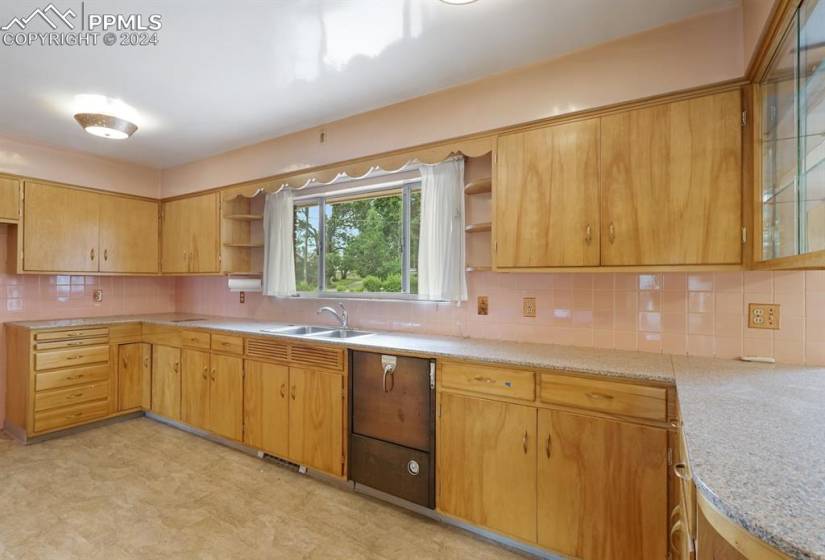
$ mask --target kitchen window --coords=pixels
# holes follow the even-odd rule
[[[404,182],[370,187],[296,198],[294,213],[294,245],[296,284],[298,293],[337,297],[351,295],[413,297],[417,294],[418,282],[417,270],[421,207],[421,187],[418,179]]]

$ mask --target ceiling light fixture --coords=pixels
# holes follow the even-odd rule
[[[111,139],[125,139],[130,137],[137,129],[137,125],[129,121],[115,116],[98,113],[79,113],[74,115],[74,118],[87,133],[100,137]]]
[[[444,3],[451,5],[464,5],[476,2],[478,0],[440,0]]]

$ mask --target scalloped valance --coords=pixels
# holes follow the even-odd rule
[[[275,192],[283,188],[301,189],[310,186],[329,184],[340,178],[359,179],[364,178],[378,170],[385,172],[395,172],[400,171],[414,163],[435,164],[445,160],[454,155],[462,155],[468,157],[478,157],[491,153],[495,140],[495,136],[485,136],[461,140],[415,149],[344,162],[248,182],[222,189],[223,200],[229,200],[242,196],[250,199],[262,191]]]

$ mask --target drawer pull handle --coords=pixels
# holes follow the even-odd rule
[[[522,445],[524,453],[527,454],[528,450],[528,433],[525,429],[522,441]]]
[[[80,359],[84,356],[80,354],[75,354],[73,355],[67,356],[66,360],[75,360]]]
[[[674,475],[678,478],[683,481],[688,481],[691,479],[687,473],[687,468],[685,463],[677,463],[673,468]]]
[[[85,376],[83,374],[80,374],[76,375],[71,375],[66,377],[66,380],[76,380],[81,379]]]
[[[68,337],[74,337],[81,336],[81,333],[77,332],[70,332],[66,333],[67,338]]]
[[[67,346],[80,346],[84,344],[84,342],[82,341],[71,341],[67,343]]]
[[[67,416],[67,418],[76,418],[81,416],[84,414],[81,412],[77,412]]]
[[[589,392],[585,395],[589,398],[595,400],[613,400],[615,396],[609,394],[594,392]]]
[[[496,383],[495,379],[494,379],[487,377],[481,376],[477,376],[472,378],[472,380],[477,382],[490,384],[494,384]]]
[[[548,459],[551,458],[552,450],[552,435],[548,434],[546,442],[546,446],[545,450],[546,452],[546,456]]]
[[[592,228],[591,224],[587,224],[585,234],[585,241],[588,246],[592,241]]]
[[[678,553],[678,544],[674,542],[674,537],[681,534],[682,526],[681,521],[676,521],[673,525],[670,532],[669,538],[671,550]]]
[[[280,394],[281,398],[285,398],[286,394],[286,386],[285,384],[281,384],[280,389]]]
[[[84,393],[80,392],[82,393],[76,393],[71,395],[70,398],[80,398],[84,396]]]

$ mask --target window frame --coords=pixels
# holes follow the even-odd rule
[[[357,189],[356,194],[344,187],[339,191],[333,191],[296,197],[293,209],[309,206],[317,206],[319,219],[318,228],[318,263],[317,280],[318,289],[314,291],[297,292],[297,297],[320,299],[369,299],[402,300],[435,301],[410,292],[412,270],[417,270],[417,262],[412,262],[411,248],[412,198],[413,192],[421,192],[421,178],[410,178]],[[326,261],[327,251],[326,226],[326,205],[337,202],[344,202],[349,199],[379,198],[382,192],[391,197],[396,192],[401,195],[402,207],[401,264],[402,292],[346,292],[330,291],[326,289]]]

